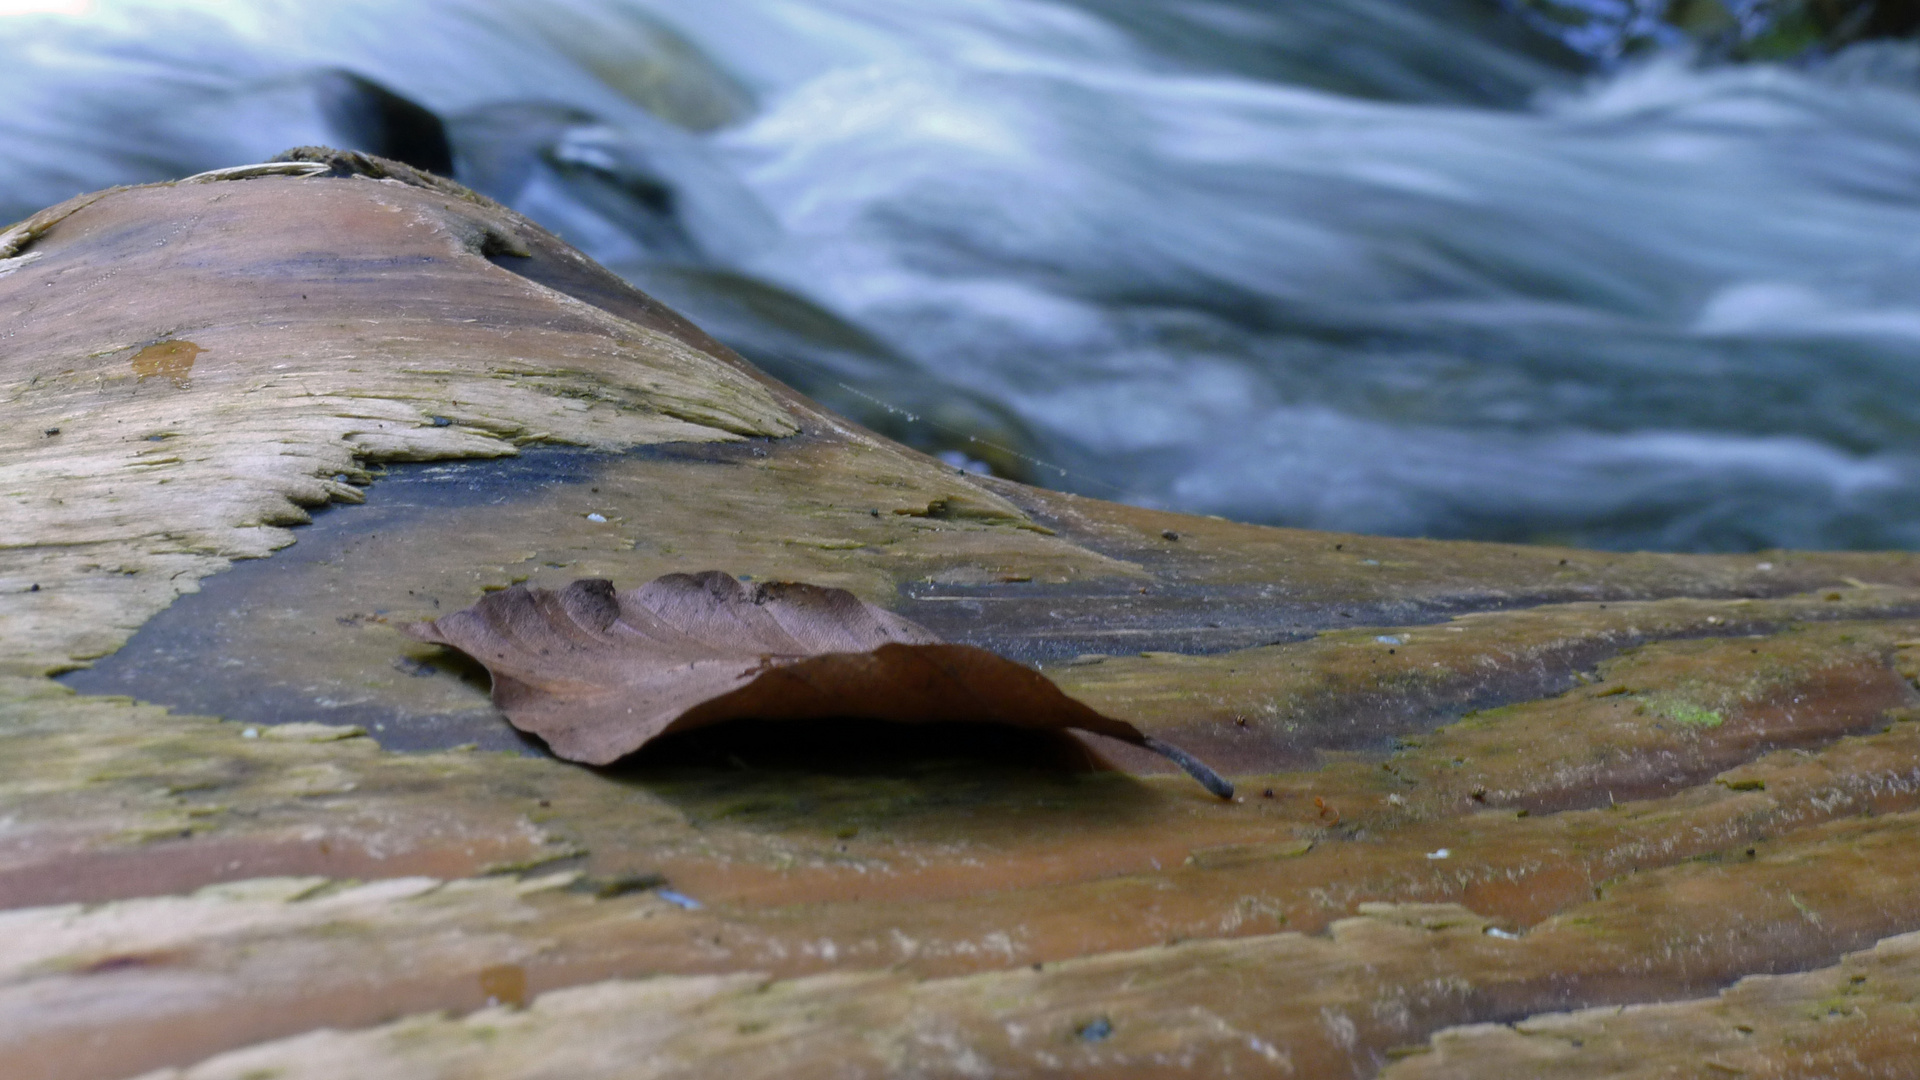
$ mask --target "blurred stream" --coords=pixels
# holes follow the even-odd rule
[[[1689,550],[1920,546],[1920,45],[1859,44],[1818,65],[1703,66],[1672,52],[1602,71],[1488,0],[344,0],[334,3],[103,0],[60,14],[0,16],[0,221],[108,184],[167,179],[320,142],[450,161],[457,178],[533,217],[791,383],[878,429],[956,461],[1087,494],[1255,521],[1340,530]]]

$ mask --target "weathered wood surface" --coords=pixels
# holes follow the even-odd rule
[[[363,1077],[1020,1075],[1034,1073],[1346,1076],[1893,1075],[1914,1053],[1920,922],[1920,563],[1905,554],[1631,555],[1314,534],[1181,517],[962,475],[828,416],[509,212],[395,168],[351,162],[89,195],[0,238],[0,882],[0,1056],[6,1077]],[[707,567],[844,587],[961,639],[1038,662],[1070,693],[1231,771],[1244,799],[1221,805],[1150,754],[973,733],[893,740],[869,728],[818,745],[751,728],[598,772],[517,751],[472,674],[394,629],[515,581],[640,580]],[[471,499],[387,500],[411,482],[384,463],[530,454],[542,444],[590,449],[538,483],[473,484]],[[49,678],[126,647],[89,677],[178,709],[73,689]],[[366,501],[296,529],[315,506]],[[1087,771],[1089,751],[1124,771]]]

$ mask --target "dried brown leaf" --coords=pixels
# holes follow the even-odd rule
[[[798,583],[744,584],[723,571],[669,575],[621,595],[606,580],[582,579],[559,591],[517,586],[487,596],[469,608],[407,629],[422,640],[455,647],[486,666],[493,679],[493,699],[515,726],[542,738],[562,758],[597,765],[614,762],[661,735],[730,720],[821,721],[839,718],[901,722],[981,722],[1036,729],[1078,728],[1154,750],[1172,759],[1223,799],[1232,797],[1232,786],[1193,757],[1068,697],[1038,672],[977,647],[943,643],[928,630],[841,590]]]

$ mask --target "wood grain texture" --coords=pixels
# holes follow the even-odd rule
[[[1894,1075],[1911,1061],[1912,935],[1920,930],[1920,564],[1911,553],[1626,554],[1318,534],[1183,517],[965,476],[829,416],[533,227],[443,184],[271,170],[84,197],[0,236],[0,381],[13,419],[0,434],[0,1051],[9,1078],[311,1077],[1196,1075],[1357,1076]],[[584,576],[636,581],[717,564],[754,578],[831,584],[957,640],[1034,662],[1079,700],[1225,764],[1243,794],[1222,804],[1147,755],[1101,745],[1079,758],[979,734],[896,742],[865,728],[823,751],[736,730],[604,770],[454,745],[499,724],[483,679],[397,630],[521,582],[550,589]],[[384,461],[458,459],[459,498],[387,505]],[[550,479],[498,485],[484,462],[553,445],[594,452]],[[125,696],[78,693],[46,676],[125,648]]]
[[[491,265],[482,252],[524,249],[529,224],[498,208],[395,182],[269,175],[244,180],[126,189],[75,200],[6,233],[34,259],[0,278],[0,396],[10,420],[0,435],[0,589],[10,593],[41,586],[33,601],[0,607],[1,671],[31,676],[109,651],[146,617],[231,558],[256,557],[292,542],[286,527],[308,520],[307,507],[358,500],[369,468],[383,461],[498,456],[531,439],[611,449],[651,443],[791,435],[799,426],[767,390],[736,367],[658,329],[627,322]]]

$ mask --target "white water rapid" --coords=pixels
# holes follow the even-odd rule
[[[1696,67],[1673,55],[1600,74],[1481,0],[345,0],[335,3],[99,0],[68,14],[0,16],[0,221],[87,190],[263,159],[293,144],[359,142],[354,89],[378,84],[442,118],[457,177],[527,213],[801,388],[898,437],[1052,486],[1237,519],[1344,530],[1693,550],[1920,545],[1920,46],[1862,45],[1819,67]]]

